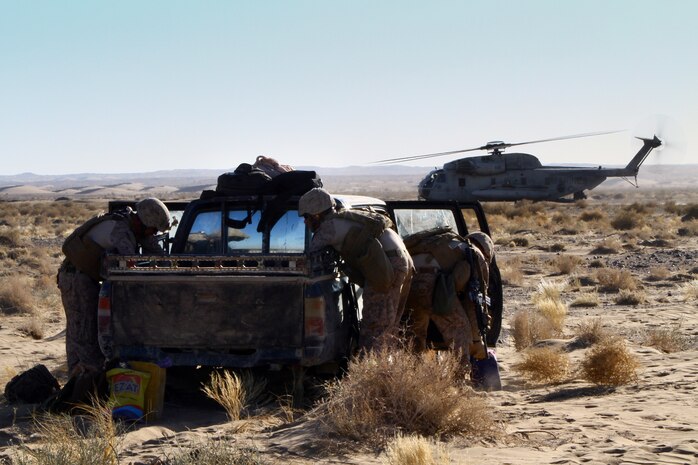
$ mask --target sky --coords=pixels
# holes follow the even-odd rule
[[[344,0],[185,1],[175,0],[0,0],[0,175],[30,172],[42,174],[150,172],[165,169],[230,169],[264,154],[292,166],[338,167],[369,164],[382,159],[478,147],[494,140],[516,143],[591,132],[624,130],[615,134],[515,147],[539,157],[543,163],[625,165],[641,144],[633,135],[651,137],[656,131],[667,142],[664,150],[651,156],[646,163],[697,163],[698,131],[698,2],[691,0],[484,0],[480,1]],[[455,157],[441,157],[409,163],[416,166],[439,166]]]

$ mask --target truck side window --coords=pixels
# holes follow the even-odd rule
[[[199,213],[196,217],[189,233],[184,249],[184,253],[191,254],[215,254],[221,252],[220,246],[221,242],[221,215],[220,211],[209,211]]]
[[[283,215],[274,226],[270,233],[270,253],[303,253],[305,249],[306,237],[306,227],[303,218],[298,216],[297,210],[290,210]]]
[[[458,231],[456,220],[452,211],[448,209],[395,209],[394,211],[397,229],[399,234],[403,237],[422,231],[429,229],[441,227],[449,227],[454,231]]]
[[[236,252],[239,253],[263,253],[263,233],[257,232],[257,228],[261,215],[259,211],[251,213],[247,210],[229,210],[227,217],[227,242],[226,253]]]

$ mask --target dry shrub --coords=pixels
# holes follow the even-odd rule
[[[559,285],[543,279],[539,284],[536,290],[532,295],[531,298],[538,314],[548,321],[556,334],[560,335],[564,326],[564,322],[567,314],[567,306],[561,299],[561,290]]]
[[[556,335],[561,335],[563,330],[567,312],[567,307],[565,303],[558,299],[553,299],[547,298],[539,300],[535,303],[536,308],[539,314],[549,322]]]
[[[539,348],[529,348],[523,354],[523,361],[514,365],[514,369],[524,377],[536,383],[554,383],[563,381],[569,377],[570,371],[570,363],[569,356],[559,350],[548,347],[543,347]]]
[[[45,335],[44,327],[45,327],[44,323],[38,315],[34,315],[33,317],[18,327],[18,331],[37,340],[43,339]]]
[[[543,279],[537,286],[536,290],[532,293],[531,298],[532,302],[535,304],[540,301],[545,300],[560,300],[561,290],[560,286],[551,281]]]
[[[600,255],[614,254],[618,253],[622,249],[622,245],[618,239],[614,238],[606,238],[599,243],[590,253],[593,254],[602,254]]]
[[[684,208],[683,212],[682,221],[689,221],[698,219],[698,204],[687,204]]]
[[[573,273],[582,262],[582,260],[580,257],[573,255],[558,255],[551,261],[551,265],[557,269],[560,274],[568,275]]]
[[[4,313],[8,314],[15,313],[32,313],[35,309],[35,300],[31,292],[31,285],[29,279],[23,276],[11,276],[0,279],[0,313]]]
[[[417,435],[411,435],[405,436],[399,433],[386,447],[386,455],[382,462],[386,465],[446,465],[450,463],[449,457],[443,445],[432,439],[428,439]]]
[[[682,286],[682,294],[684,301],[689,302],[694,302],[694,306],[698,300],[698,280],[693,280],[686,283]]]
[[[611,226],[615,229],[624,231],[631,230],[636,228],[642,224],[642,216],[637,211],[629,210],[623,210],[618,212],[611,221]]]
[[[651,267],[649,272],[648,281],[660,281],[665,280],[670,277],[670,272],[667,268],[662,266],[663,267]]]
[[[327,385],[328,395],[316,412],[322,415],[321,419],[331,431],[344,437],[380,445],[398,432],[428,436],[451,436],[467,434],[482,437],[494,437],[497,432],[492,409],[487,403],[485,397],[477,393],[464,382],[460,357],[451,352],[414,354],[403,349],[384,348],[376,352],[370,352],[350,362],[347,374],[342,379],[331,382]]]
[[[524,310],[516,313],[513,318],[512,323],[512,336],[514,340],[514,345],[517,350],[522,350],[528,347],[538,341],[552,338],[556,332],[552,324],[540,314],[536,312]]]
[[[583,307],[585,308],[596,307],[600,305],[600,299],[597,292],[589,292],[587,293],[581,293],[570,303],[570,307]]]
[[[0,232],[0,247],[16,248],[23,245],[22,236],[19,230],[15,228],[10,229],[8,228],[3,228]]]
[[[595,210],[585,211],[580,214],[580,220],[586,222],[593,222],[603,220],[606,216],[604,212],[597,209],[593,209]]]
[[[604,327],[600,318],[595,318],[593,319],[580,322],[575,332],[575,336],[579,344],[584,347],[588,347],[592,345],[597,344],[611,337],[611,335]]]
[[[604,385],[617,386],[637,381],[637,371],[639,367],[639,363],[635,356],[629,351],[624,340],[620,338],[609,338],[592,347],[581,362],[581,366],[580,373],[582,378],[597,385]]]
[[[641,290],[637,290],[621,289],[619,293],[614,300],[616,304],[621,305],[638,305],[647,302],[647,297],[645,293]]]
[[[694,237],[698,236],[698,220],[693,220],[688,222],[681,227],[677,229],[677,234],[682,237]]]
[[[643,345],[653,347],[665,353],[671,353],[686,350],[691,346],[690,339],[681,333],[681,325],[679,324],[668,328],[657,328],[647,329],[644,335]]]
[[[54,415],[48,414],[37,416],[35,420],[35,428],[37,433],[43,440],[40,445],[30,447],[23,443],[15,458],[15,465],[116,465],[118,461],[118,452],[121,438],[117,424],[113,421],[111,406],[105,402],[95,402],[91,405],[85,405],[81,407],[82,415],[73,418],[68,414]]]
[[[183,445],[177,444],[174,450],[166,454],[164,460],[160,459],[147,463],[166,465],[260,465],[264,463],[256,450],[247,448],[241,448],[235,444],[234,440],[208,438],[205,440],[200,440],[187,445]]]
[[[600,290],[603,292],[618,292],[622,289],[629,290],[634,290],[638,287],[637,282],[630,272],[626,270],[622,270],[607,268],[601,268],[596,271],[596,279],[600,286]]]
[[[509,259],[497,260],[497,262],[503,283],[509,285],[522,286],[524,281],[524,276],[521,267],[521,262],[519,258],[507,258]]]
[[[254,401],[258,399],[263,392],[266,386],[266,380],[262,380],[256,379],[250,372],[244,372],[239,375],[230,371],[225,370],[221,372],[216,371],[212,372],[208,383],[202,387],[202,391],[209,397],[221,405],[225,410],[229,420],[234,421],[239,420],[243,411],[251,406]]]

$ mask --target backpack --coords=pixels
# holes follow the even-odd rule
[[[234,171],[221,174],[217,180],[216,193],[223,195],[239,195],[262,194],[266,193],[269,189],[269,184],[271,177],[261,170],[247,163],[241,163]]]
[[[111,212],[113,213],[100,214],[90,219],[73,231],[65,240],[62,246],[62,251],[68,260],[80,271],[86,274],[96,281],[101,281],[100,270],[101,259],[104,251],[101,246],[85,236],[90,229],[100,223],[110,220],[120,220],[127,221],[128,217],[128,212]]]
[[[9,403],[21,402],[24,403],[40,403],[47,399],[60,390],[59,384],[55,377],[50,373],[46,366],[42,364],[38,364],[30,369],[13,377],[7,384],[4,392],[5,396]]]

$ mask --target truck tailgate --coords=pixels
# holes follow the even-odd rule
[[[304,277],[292,276],[184,275],[146,275],[111,276],[112,290],[112,315],[113,341],[116,346],[142,345],[166,348],[218,349],[233,351],[252,351],[262,348],[284,348],[301,347],[303,342]]]

